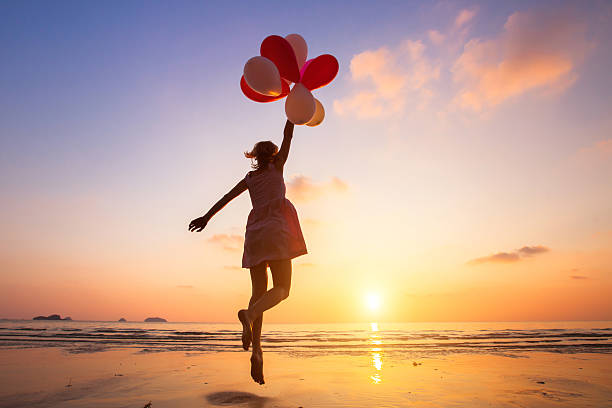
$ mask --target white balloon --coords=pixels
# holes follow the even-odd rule
[[[293,88],[287,97],[285,105],[285,110],[288,120],[297,125],[305,124],[311,120],[315,112],[316,106],[315,100],[310,91],[301,83],[297,83]]]
[[[322,104],[319,100],[315,98],[315,102],[316,106],[315,111],[312,118],[311,117],[310,121],[306,123],[306,125],[312,127],[317,126],[323,122],[325,116],[325,112],[324,108]]]
[[[288,34],[285,38],[291,45],[295,53],[298,64],[299,69],[301,69],[307,59],[308,48],[306,43],[302,36],[298,34]]]
[[[282,87],[280,74],[278,69],[272,61],[262,56],[257,56],[248,60],[244,67],[244,78],[249,87],[261,94],[269,96],[279,96],[282,92]]]

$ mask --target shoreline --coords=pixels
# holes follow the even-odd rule
[[[240,406],[254,407],[373,406],[483,407],[487,406],[516,407],[599,407],[612,404],[612,389],[608,379],[612,377],[612,354],[569,354],[530,352],[507,355],[473,353],[426,356],[415,359],[389,355],[376,348],[360,355],[333,355],[308,357],[283,353],[264,351],[266,385],[258,386],[249,377],[249,352],[188,352],[168,351],[156,353],[144,353],[121,349],[90,353],[72,354],[60,348],[0,349],[0,407],[122,407],[144,407],[150,400],[153,408],[165,407]]]

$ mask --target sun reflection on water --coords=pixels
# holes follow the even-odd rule
[[[370,323],[371,328],[371,332],[369,336],[370,345],[374,346],[370,349],[370,353],[372,360],[372,367],[376,370],[370,377],[373,384],[380,384],[382,380],[381,376],[383,363],[383,355],[382,348],[383,342],[381,336],[377,333],[379,332],[378,323]]]

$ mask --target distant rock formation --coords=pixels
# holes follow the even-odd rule
[[[167,320],[159,317],[150,317],[143,320],[146,322],[167,322]]]
[[[32,319],[35,320],[72,320],[71,317],[67,317],[62,319],[60,315],[56,314],[51,314],[53,315],[45,316],[37,316]]]
[[[121,318],[117,321],[120,322],[126,322],[126,319],[125,318]]]

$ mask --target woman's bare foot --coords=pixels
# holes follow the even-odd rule
[[[238,317],[243,327],[242,337],[243,349],[248,351],[252,340],[252,323],[248,316],[248,310],[243,309],[238,312]]]
[[[251,376],[255,382],[261,385],[265,383],[264,379],[263,370],[263,354],[261,349],[256,349],[254,348],[252,353],[251,360]]]

